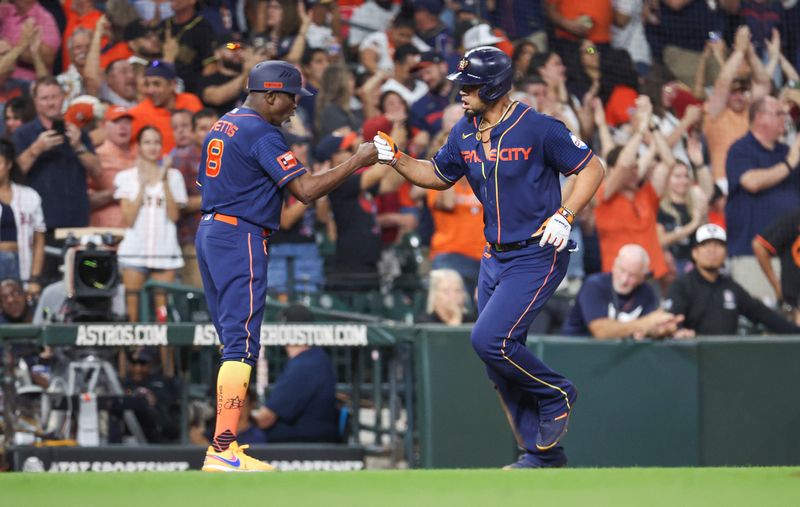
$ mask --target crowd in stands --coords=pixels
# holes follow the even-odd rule
[[[514,66],[513,99],[560,120],[605,162],[606,177],[593,202],[579,216],[570,238],[576,243],[567,277],[532,327],[532,332],[615,338],[658,338],[768,331],[798,334],[800,321],[800,143],[800,3],[796,0],[81,0],[6,0],[0,4],[0,305],[3,323],[43,322],[58,317],[65,295],[58,255],[46,254],[46,246],[62,248],[56,228],[92,226],[125,230],[117,251],[123,285],[113,305],[131,321],[139,320],[139,293],[148,279],[201,286],[193,245],[202,203],[195,182],[205,135],[224,113],[242,104],[249,69],[264,59],[283,59],[297,66],[314,96],[299,99],[297,113],[283,128],[287,143],[303,165],[316,172],[339,164],[380,130],[389,133],[403,151],[417,158],[433,157],[463,113],[457,88],[447,79],[466,50],[490,44],[509,54]],[[473,297],[484,247],[481,205],[464,179],[442,193],[413,187],[386,164],[361,169],[327,197],[307,205],[286,194],[279,230],[270,235],[269,294],[282,301],[328,294],[406,292],[406,300],[428,289],[414,321],[458,326],[475,320]],[[122,370],[126,392],[145,399],[137,414],[154,433],[147,439],[163,443],[176,439],[173,373],[163,352],[144,349],[124,354]],[[286,421],[300,417],[296,396],[277,395],[250,418],[250,405],[239,429],[259,442],[286,431]],[[329,366],[321,351],[291,350],[288,377],[304,375],[302,364]],[[47,348],[26,355],[36,384],[45,386],[54,351]],[[335,418],[333,393],[326,386],[323,419]],[[201,444],[208,437],[200,427],[191,440]],[[333,439],[336,433],[328,423],[319,425]],[[163,308],[167,301],[157,293],[154,305]]]
[[[300,161],[314,171],[337,165],[379,130],[389,132],[403,151],[420,158],[433,156],[462,114],[458,90],[446,79],[465,51],[484,45],[497,46],[512,58],[514,69],[513,99],[562,121],[606,162],[606,178],[592,204],[578,217],[569,274],[548,310],[553,316],[542,332],[560,333],[584,279],[636,261],[656,300],[647,309],[671,314],[676,330],[687,329],[665,305],[674,283],[694,271],[698,229],[709,222],[725,228],[729,274],[749,295],[799,322],[795,215],[800,204],[800,137],[796,136],[800,107],[800,3],[792,0],[161,0],[13,0],[0,4],[0,92],[3,114],[0,148],[0,278],[19,279],[32,307],[46,285],[59,280],[59,256],[44,253],[63,245],[54,235],[56,228],[93,226],[126,230],[118,251],[128,319],[137,321],[140,289],[148,279],[200,286],[193,243],[202,203],[195,182],[204,137],[222,114],[242,103],[248,71],[262,59],[283,59],[299,67],[313,96],[299,99],[297,113],[284,127],[287,142]],[[307,206],[286,195],[280,229],[271,236],[270,293],[282,301],[334,291],[392,291],[406,266],[398,252],[410,244],[428,258],[414,267],[410,290],[454,290],[452,273],[459,275],[466,302],[443,309],[418,308],[419,320],[458,323],[469,317],[483,249],[481,205],[464,181],[441,193],[414,188],[387,165],[364,168],[327,197]],[[603,317],[630,315],[620,307]],[[733,290],[729,304],[738,305],[741,297]],[[463,316],[452,316],[453,306],[461,306]],[[624,295],[615,291],[614,307]]]

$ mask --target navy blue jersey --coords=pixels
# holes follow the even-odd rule
[[[451,131],[447,142],[433,158],[435,173],[444,181],[452,184],[464,175],[484,208],[484,232],[487,241],[493,243],[512,243],[530,238],[561,205],[559,173],[567,176],[578,173],[586,166],[593,156],[592,151],[559,121],[549,116],[538,113],[528,106],[518,104],[513,112],[491,131],[491,151],[487,154],[476,136],[478,120],[462,118]]]
[[[282,203],[281,189],[293,179],[306,172],[305,168],[290,150],[278,128],[269,123],[253,110],[243,107],[232,110],[217,121],[209,132],[205,139],[198,171],[198,185],[202,189],[202,213],[215,212],[236,217],[271,230],[279,229]]]

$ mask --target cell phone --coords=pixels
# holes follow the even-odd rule
[[[54,130],[60,135],[64,135],[65,133],[65,124],[64,120],[60,120],[56,119],[58,120],[53,120],[52,125],[52,130]]]
[[[717,31],[709,31],[708,34],[708,39],[713,42],[714,42],[718,41],[722,39],[722,35],[721,32]]]

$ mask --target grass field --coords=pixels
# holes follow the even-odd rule
[[[800,468],[676,468],[670,469],[633,468],[629,469],[580,469],[513,471],[483,470],[435,470],[246,474],[158,473],[112,474],[92,473],[80,474],[30,473],[0,474],[0,504],[7,506],[47,506],[172,507],[227,506],[244,507],[277,506],[283,507],[394,506],[414,507],[431,506],[528,506],[532,507],[599,506],[685,507],[690,506],[800,506]]]

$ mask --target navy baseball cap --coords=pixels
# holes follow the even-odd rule
[[[418,10],[424,10],[430,12],[431,14],[438,15],[441,13],[444,8],[444,4],[442,0],[415,0],[413,3],[413,7]]]
[[[273,91],[287,93],[294,95],[307,96],[311,96],[314,94],[302,87],[302,77],[299,71],[291,64],[285,61],[277,60],[270,60],[268,61],[263,61],[255,65],[249,73],[247,87],[249,92],[260,92]]]
[[[426,51],[420,55],[419,61],[411,68],[410,72],[416,72],[426,67],[437,64],[442,63],[446,63],[445,59],[441,53],[434,51]]]
[[[328,135],[321,139],[314,151],[315,157],[318,162],[324,162],[328,161],[338,152],[349,148],[354,145],[357,140],[358,136],[357,132],[352,132],[345,136]]]
[[[144,73],[145,77],[161,77],[170,80],[174,80],[178,77],[175,68],[172,64],[158,60],[154,60],[149,64]]]

